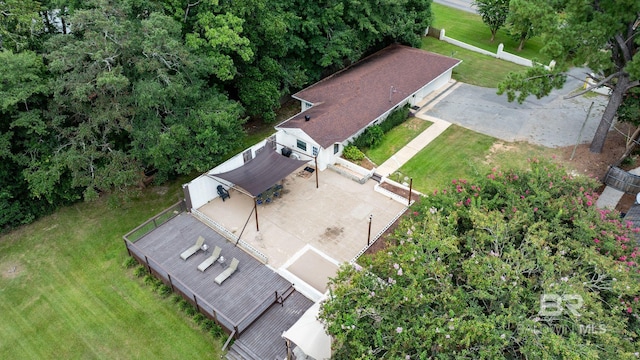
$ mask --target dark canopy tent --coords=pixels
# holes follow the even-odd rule
[[[259,195],[290,174],[307,163],[308,161],[295,159],[283,156],[273,149],[264,147],[262,151],[258,152],[254,158],[238,168],[227,172],[209,175],[227,181],[244,190],[254,197]]]

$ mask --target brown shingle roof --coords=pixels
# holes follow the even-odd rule
[[[438,77],[443,73],[459,64],[460,60],[401,45],[392,45],[330,76],[293,95],[293,97],[314,104],[312,108],[300,113],[279,125],[278,128],[300,128],[324,148],[326,148],[337,142],[343,142],[375,119],[424,86]],[[310,116],[311,121],[305,121],[305,115]]]

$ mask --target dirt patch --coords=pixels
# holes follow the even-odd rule
[[[609,166],[618,162],[625,150],[625,136],[621,132],[626,134],[629,130],[629,125],[625,124],[615,125],[620,131],[611,131],[608,136],[602,153],[598,154],[589,151],[589,144],[582,144],[575,147],[575,156],[571,157],[574,150],[574,146],[560,148],[561,152],[560,162],[565,164],[568,167],[573,168],[581,174],[594,177],[601,181],[604,177]]]
[[[359,166],[368,170],[371,170],[375,168],[376,166],[376,164],[374,163],[366,157],[363,159],[359,161],[348,160],[343,157],[342,158]]]
[[[390,183],[389,183],[384,182],[380,184],[380,187],[397,195],[408,200],[409,192],[409,190],[394,185]],[[414,191],[412,191],[413,195],[412,200],[416,200],[419,198],[419,194]]]
[[[489,150],[489,154],[485,157],[485,163],[491,163],[492,160],[495,155],[495,154],[503,152],[510,151],[516,149],[516,145],[512,144],[508,144],[500,141],[496,141],[491,147]]]
[[[5,279],[12,279],[18,276],[23,271],[23,267],[20,263],[16,262],[9,262],[11,263],[3,264],[0,268],[1,272],[2,270],[2,278]]]
[[[636,197],[634,195],[625,193],[617,204],[616,209],[617,210],[622,213],[627,213],[631,207],[631,206],[635,204]]]
[[[402,215],[381,235],[379,239],[366,250],[364,254],[367,255],[371,255],[379,251],[386,249],[393,240],[389,237],[394,233],[398,226],[401,220],[409,209]]]

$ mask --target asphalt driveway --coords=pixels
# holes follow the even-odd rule
[[[426,114],[505,141],[524,141],[549,147],[571,146],[577,143],[589,143],[592,139],[606,105],[607,97],[600,95],[581,96],[571,99],[563,99],[565,95],[583,87],[583,81],[569,76],[563,89],[553,91],[549,96],[539,99],[531,96],[522,104],[508,102],[506,95],[496,95],[496,89],[486,88],[465,84],[460,84],[447,96],[429,106]],[[571,69],[571,74],[582,79],[586,74],[586,69]],[[587,120],[587,113],[592,101],[594,105]],[[585,127],[580,138],[579,133],[584,123]]]

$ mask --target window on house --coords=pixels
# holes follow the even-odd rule
[[[318,147],[314,146],[312,147],[313,155],[313,156],[317,156],[319,152],[319,151]]]
[[[300,140],[297,140],[297,145],[296,143],[297,148],[302,149],[300,150],[306,151],[307,149],[307,144],[304,142]]]
[[[339,144],[334,144],[334,154],[337,154],[339,152],[339,148],[340,148]]]

